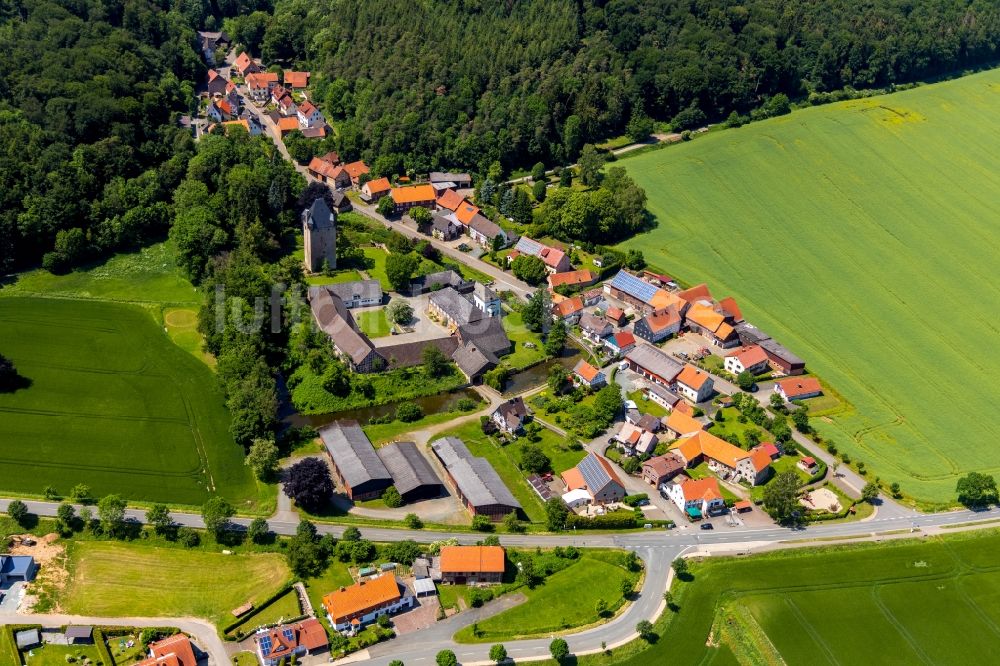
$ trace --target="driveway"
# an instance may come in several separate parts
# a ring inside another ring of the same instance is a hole
[[[113,617],[113,618],[56,614],[17,614],[0,616],[0,625],[31,624],[57,628],[69,625],[87,625],[137,627],[141,628],[174,627],[191,637],[198,648],[209,655],[209,663],[218,666],[230,663],[226,647],[219,637],[215,627],[209,622],[195,618],[145,617]]]
[[[437,618],[440,607],[439,596],[433,595],[418,598],[416,607],[408,610],[404,613],[393,615],[391,619],[395,632],[399,636],[426,629],[432,626],[437,622]]]
[[[25,583],[20,581],[4,586],[0,586],[0,615],[11,614],[17,613],[16,612],[24,592]]]

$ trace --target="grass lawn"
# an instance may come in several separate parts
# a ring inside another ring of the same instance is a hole
[[[987,267],[996,266],[1000,227],[995,223],[1000,192],[1000,132],[1000,70],[996,69],[893,94],[810,108],[734,130],[711,132],[692,141],[619,162],[649,195],[649,210],[660,220],[657,229],[625,242],[623,247],[642,249],[648,262],[689,283],[707,281],[716,296],[734,295],[746,317],[799,355],[843,396],[847,408],[814,425],[854,459],[861,460],[886,483],[899,482],[904,492],[928,504],[954,502],[956,479],[972,470],[996,473],[994,442],[1000,439],[1000,420],[981,417],[995,411],[992,391],[965,391],[966,386],[990,386],[1000,371],[1000,353],[983,353],[984,345],[998,340],[993,318],[981,314],[1000,309],[1000,295]],[[926,316],[928,296],[948,305],[951,317]],[[942,395],[963,397],[939,408]],[[780,272],[764,268],[777,260]]]
[[[162,312],[164,327],[172,342],[210,367],[216,367],[216,358],[203,350],[204,338],[197,329],[198,321],[198,310],[192,307],[175,307],[173,308],[165,308]]]
[[[323,275],[314,275],[305,277],[305,281],[308,285],[317,286],[347,282],[358,281],[362,280],[362,277],[358,271],[354,269],[347,269],[342,271],[338,271],[329,276]]]
[[[527,330],[523,323],[520,312],[511,312],[503,314],[502,321],[505,330],[509,338],[514,344],[514,351],[509,355],[503,358],[504,363],[515,370],[519,370],[535,364],[544,359],[546,356],[541,335]],[[533,344],[534,348],[525,347],[525,343]]]
[[[485,403],[479,401],[472,410],[464,412],[460,411],[452,411],[430,414],[416,421],[407,423],[398,420],[387,424],[364,425],[363,429],[374,446],[392,441],[401,439],[401,436],[429,426],[447,422],[463,414],[467,414],[486,407]]]
[[[373,387],[372,398],[355,390],[345,396],[331,394],[323,388],[322,378],[311,373],[308,368],[300,369],[304,374],[302,382],[292,390],[292,403],[300,411],[306,414],[323,414],[361,407],[382,405],[425,396],[448,392],[466,383],[466,377],[453,365],[451,373],[432,380],[426,377],[421,366],[415,366],[386,372],[364,375]]]
[[[11,282],[1,282],[0,295],[41,295],[141,303],[170,304],[201,304],[201,296],[176,265],[172,243],[162,242],[144,248],[137,252],[117,254],[103,262],[61,275],[54,275],[41,269],[17,275]]]
[[[96,497],[115,492],[131,499],[201,506],[212,490],[230,499],[237,508],[250,511],[268,496],[268,487],[258,486],[243,461],[244,453],[229,434],[230,419],[211,369],[171,341],[149,313],[138,307],[108,302],[21,297],[0,299],[0,339],[21,373],[33,382],[28,388],[0,396],[0,483],[0,490],[39,494],[49,483],[64,494],[76,483],[88,483]]]
[[[384,307],[379,309],[362,311],[355,314],[355,320],[363,332],[371,338],[383,337],[390,334],[390,325],[385,314]]]
[[[490,462],[516,499],[520,502],[529,520],[533,522],[545,522],[545,513],[540,498],[528,484],[516,463],[516,444],[502,447],[495,438],[484,435],[479,423],[474,421],[433,437],[431,441],[448,436],[454,436],[464,441],[473,455],[483,457]]]
[[[33,649],[29,654],[24,652],[25,666],[65,666],[70,662],[67,657],[74,659],[78,663],[87,663],[88,658],[94,664],[102,661],[96,645],[76,645],[68,646],[62,645],[44,644],[40,647]]]
[[[550,458],[552,465],[552,470],[556,473],[560,473],[577,465],[586,456],[586,451],[580,446],[575,449],[570,444],[577,441],[575,437],[568,439],[543,426],[538,434],[539,442],[531,442],[527,436],[521,436],[514,443],[507,445],[506,449],[519,461],[522,447],[532,443],[537,446]]]
[[[366,268],[366,273],[373,279],[378,279],[382,287],[383,291],[391,291],[391,286],[388,280],[386,272],[386,261],[389,253],[377,247],[363,247],[362,251],[368,262],[370,267]]]
[[[323,596],[343,586],[353,585],[354,581],[348,570],[348,565],[331,557],[328,567],[320,576],[303,580],[307,590],[308,596],[315,611],[321,616],[324,612],[322,604]]]
[[[912,663],[956,664],[979,663],[997,641],[996,621],[1000,620],[1000,569],[993,555],[1000,546],[1000,533],[993,531],[902,541],[795,550],[740,559],[711,558],[693,566],[693,582],[675,584],[673,591],[681,612],[667,615],[667,622],[657,622],[661,637],[654,646],[613,663],[640,666],[653,663],[702,664],[713,658],[716,648],[705,646],[710,632],[731,648],[741,663],[835,664],[870,663]]]
[[[668,416],[669,412],[659,404],[647,398],[642,390],[638,390],[627,394],[626,399],[634,401],[637,405],[640,412],[649,414],[660,418]]]
[[[296,591],[292,589],[264,608],[246,617],[240,625],[230,632],[231,636],[241,633],[247,633],[260,626],[275,624],[301,616],[302,612]]]
[[[707,431],[718,437],[723,438],[727,435],[733,434],[737,436],[742,445],[745,443],[745,433],[748,431],[756,431],[760,437],[760,441],[768,441],[772,439],[769,433],[748,420],[744,424],[739,421],[740,412],[734,407],[720,409],[723,416],[724,421],[713,420]]]
[[[542,584],[533,589],[521,588],[517,590],[527,597],[526,602],[478,623],[479,634],[474,636],[470,626],[460,631],[454,636],[458,642],[498,642],[549,634],[597,622],[596,603],[602,599],[607,603],[609,612],[616,610],[624,601],[621,590],[622,581],[628,579],[637,580],[638,574],[628,572],[619,565],[620,553],[587,551],[579,560],[569,567],[553,574]]]
[[[68,548],[68,566],[70,579],[60,600],[61,609],[71,614],[103,616],[193,616],[207,619],[221,626],[232,621],[231,610],[247,602],[260,603],[281,588],[291,577],[284,557],[276,553],[227,555],[213,552],[146,546],[136,543],[92,542],[72,542]]]

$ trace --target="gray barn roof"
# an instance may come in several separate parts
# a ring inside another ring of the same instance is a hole
[[[498,361],[494,358],[492,359],[488,357],[472,343],[457,348],[453,354],[452,359],[463,373],[467,375],[470,379],[476,377],[491,365]]]
[[[394,485],[401,494],[405,494],[422,486],[435,485],[441,486],[441,482],[426,459],[418,450],[414,442],[393,442],[378,449],[376,453],[388,470],[393,479]]]
[[[626,354],[625,358],[639,366],[663,378],[667,381],[672,381],[682,370],[683,366],[669,357],[666,353],[657,348],[647,344],[638,344]]]
[[[341,298],[324,287],[312,287],[309,292],[310,303],[314,318],[317,324],[331,339],[336,348],[342,353],[348,356],[356,364],[362,363],[374,349],[369,338],[359,331],[353,317]]]
[[[770,354],[782,359],[791,365],[804,365],[806,362],[779,343],[773,339],[762,340],[758,343],[760,347]]]
[[[465,344],[474,344],[487,358],[491,356],[501,356],[509,352],[511,347],[511,342],[504,329],[499,317],[484,317],[470,323],[459,326],[457,331],[459,339]],[[481,312],[477,308],[476,312]]]
[[[477,321],[483,318],[483,313],[474,306],[471,301],[464,297],[451,287],[447,287],[431,293],[429,300],[443,311],[458,325],[462,325]]]
[[[380,300],[383,294],[380,282],[376,279],[354,281],[325,285],[326,289],[335,294],[346,301],[352,301],[357,297],[364,300],[374,299],[375,300]]]
[[[473,457],[462,440],[452,437],[446,437],[431,443],[432,448],[445,465],[462,495],[474,506],[502,505],[517,508],[522,507],[487,460],[483,458]]]
[[[362,429],[356,421],[339,421],[321,429],[319,433],[326,448],[347,484],[353,488],[374,480],[393,480],[391,475],[376,452]]]

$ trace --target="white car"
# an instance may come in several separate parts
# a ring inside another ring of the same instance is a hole
[[[627,370],[629,366],[629,362],[626,360],[622,360],[618,365],[618,369],[621,371]]]

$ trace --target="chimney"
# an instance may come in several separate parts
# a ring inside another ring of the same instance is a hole
[[[340,587],[340,592],[345,592],[346,590],[347,589],[343,586]]]

